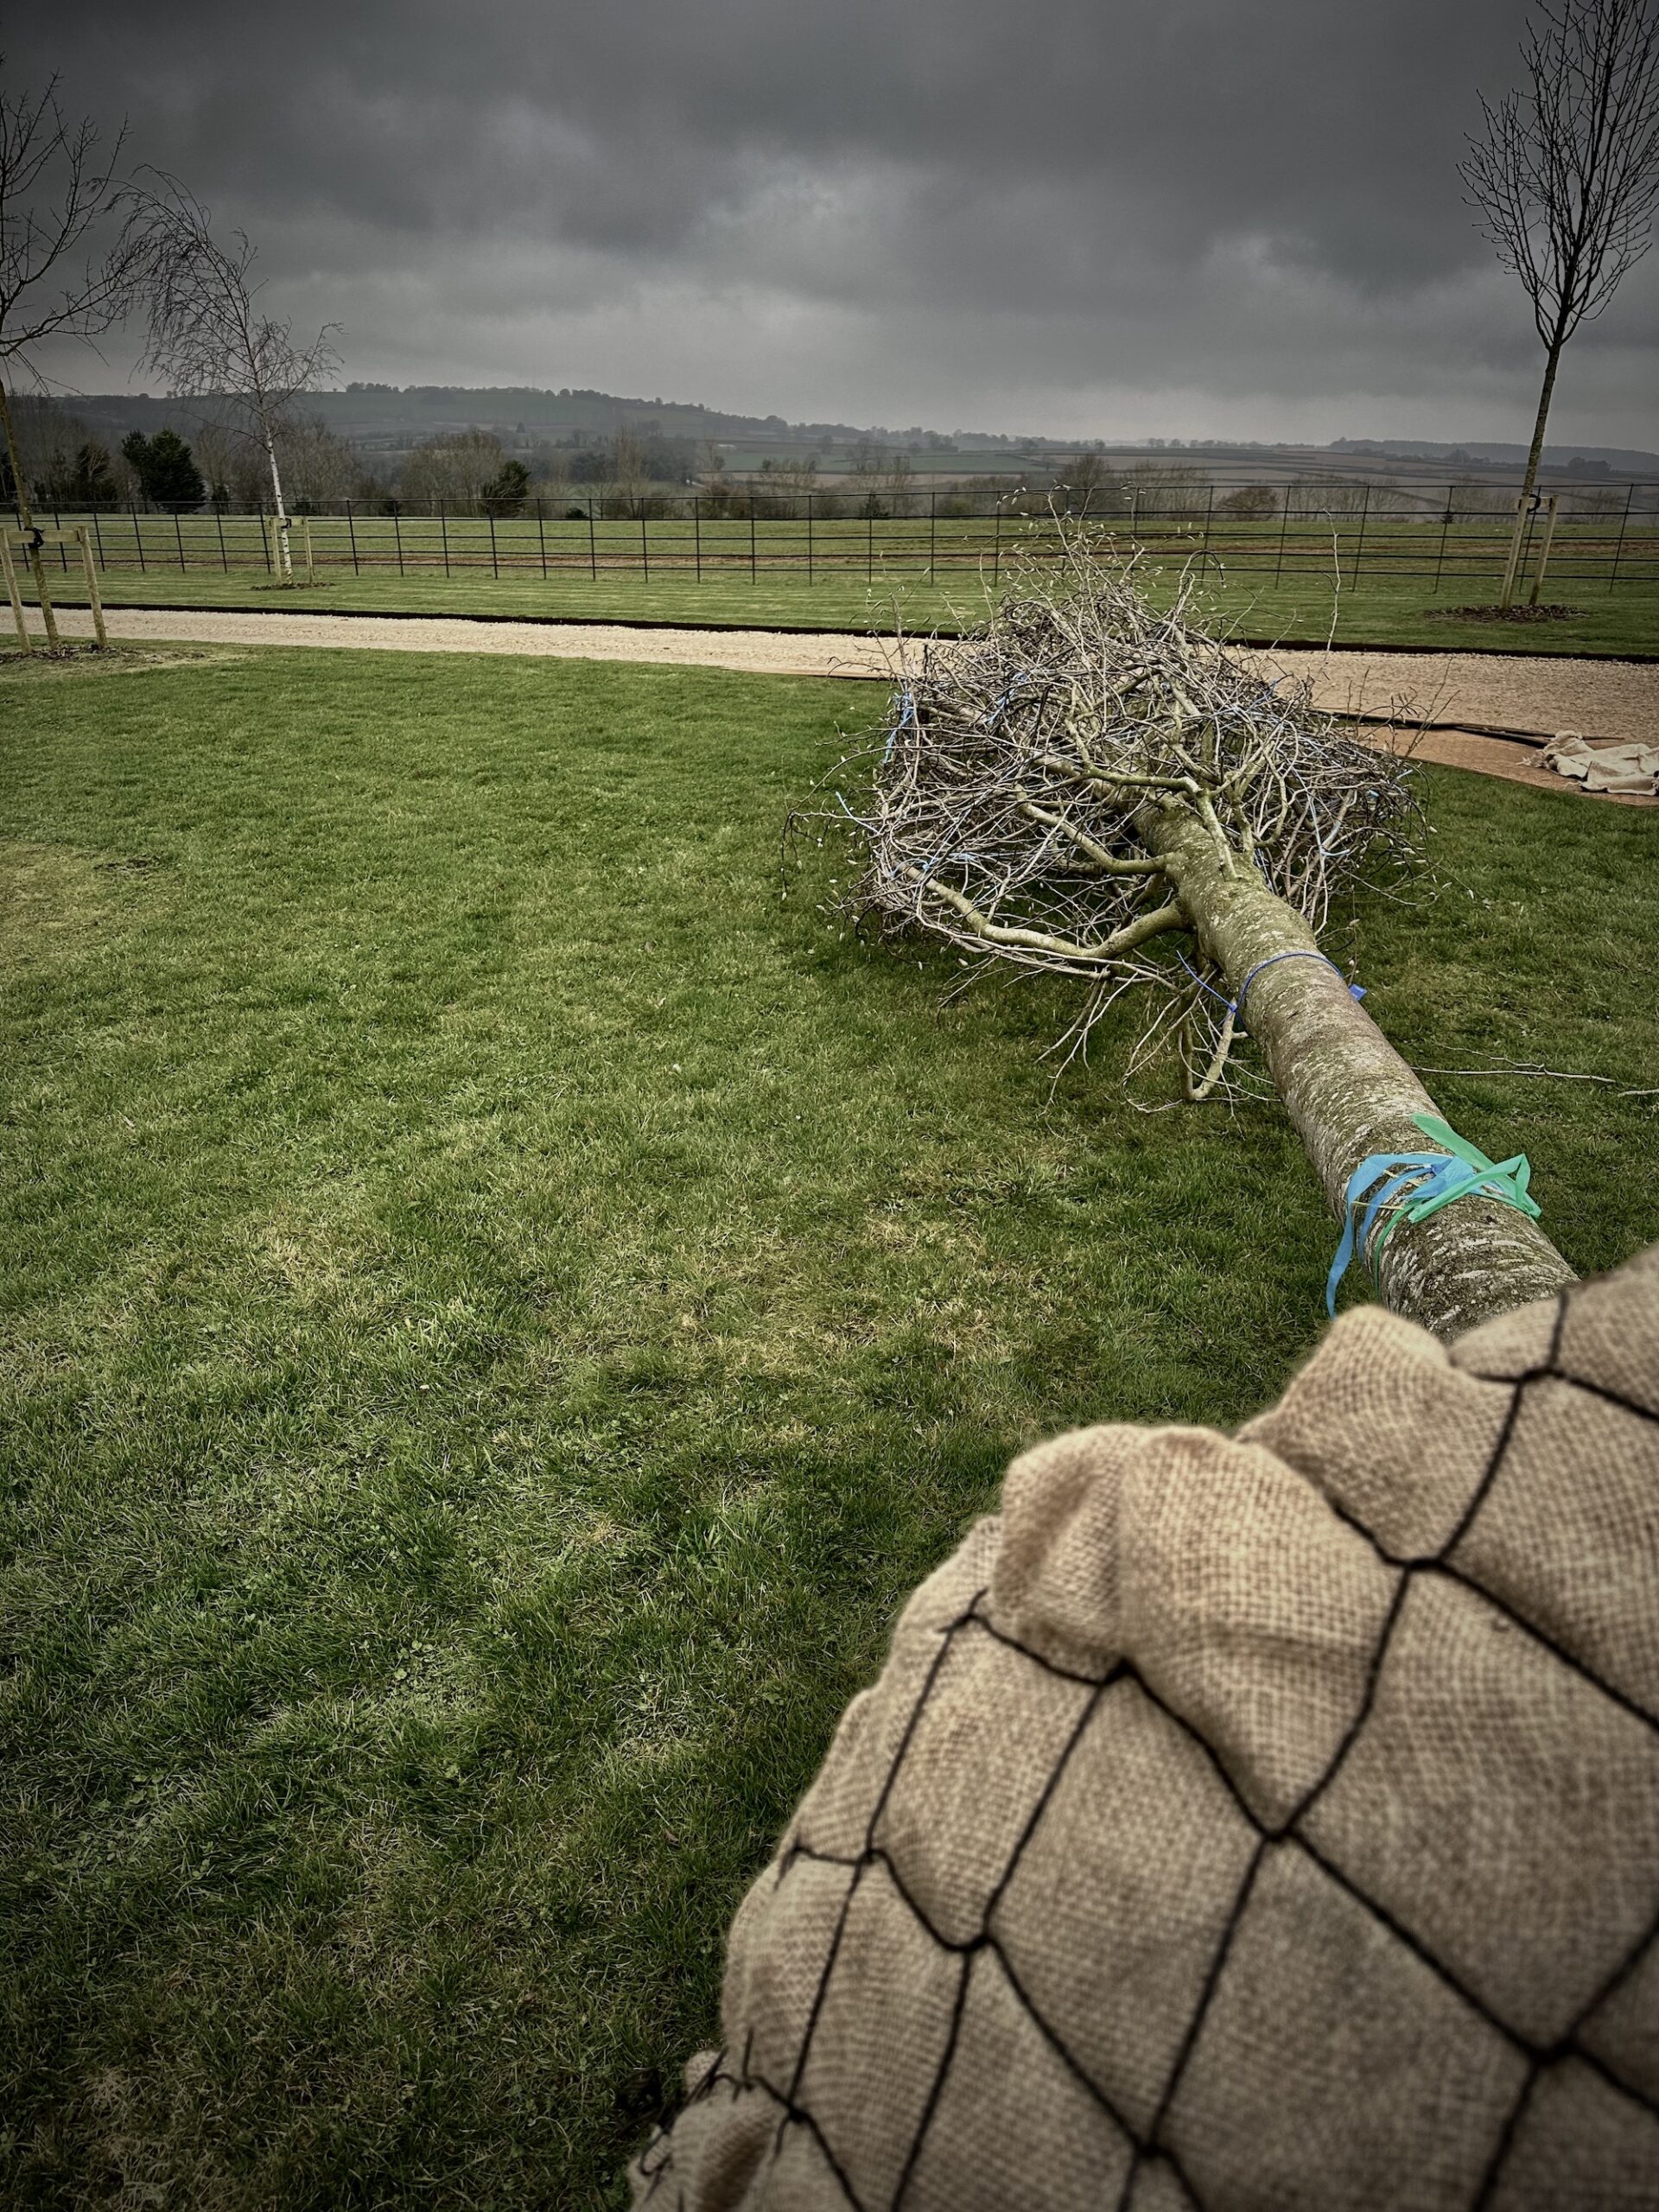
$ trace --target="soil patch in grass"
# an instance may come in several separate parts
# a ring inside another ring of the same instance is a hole
[[[1561,603],[1542,603],[1536,605],[1517,605],[1505,608],[1497,605],[1466,607],[1431,611],[1423,618],[1431,621],[1463,624],[1501,624],[1523,626],[1583,620],[1587,610]]]
[[[20,651],[14,639],[0,642],[0,682],[16,685],[51,682],[87,676],[99,676],[229,662],[245,658],[242,648],[187,643],[113,643],[101,648],[90,640],[66,639],[57,651],[52,652],[41,642],[28,653]]]

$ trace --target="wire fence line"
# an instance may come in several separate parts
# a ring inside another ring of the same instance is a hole
[[[1098,523],[1103,550],[1134,550],[1157,565],[1194,563],[1257,580],[1431,581],[1436,591],[1497,579],[1507,562],[1518,497],[1504,486],[1391,480],[1384,485],[1254,486],[1255,512],[1224,483],[1066,495],[929,489],[868,494],[832,490],[621,494],[612,489],[457,511],[441,502],[337,502],[290,518],[289,553],[297,570],[313,578],[328,572],[613,577],[656,573],[723,580],[793,575],[806,582],[976,572],[997,579],[1007,559],[1062,555],[1061,515]],[[1541,499],[1528,513],[1521,574],[1530,577],[1545,557],[1551,587],[1596,589],[1659,583],[1659,484],[1552,486],[1555,505]],[[130,505],[50,512],[54,535],[85,526],[100,568],[108,572],[274,571],[281,557],[268,508],[168,510]],[[55,565],[72,566],[62,542],[44,550]]]

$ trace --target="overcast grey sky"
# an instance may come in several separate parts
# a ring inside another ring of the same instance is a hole
[[[181,0],[83,0],[5,28],[10,75],[33,81],[58,67],[69,107],[130,123],[132,156],[168,168],[258,245],[272,302],[303,322],[340,321],[346,377],[409,382],[582,385],[802,417],[1095,435],[1525,437],[1541,361],[1524,297],[1473,228],[1454,169],[1478,103],[1513,80],[1522,0],[330,0],[261,9]],[[1659,255],[1652,256],[1569,350],[1552,418],[1552,441],[1659,445]],[[118,346],[66,372],[86,390],[126,384],[135,347]]]

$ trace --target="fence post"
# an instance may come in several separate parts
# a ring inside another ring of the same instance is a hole
[[[639,504],[643,579],[648,582],[650,574],[647,517],[648,506],[648,497],[642,493]]]
[[[1623,513],[1610,576],[1609,586],[1610,594],[1616,586],[1621,556],[1636,486],[1633,482],[1627,486],[1627,497]]]
[[[353,508],[352,501],[346,500],[346,515],[347,521],[354,577],[359,573],[358,550],[355,537]]]
[[[874,531],[873,494],[867,500],[867,586],[873,582]]]
[[[809,587],[813,583],[814,575],[813,512],[814,495],[810,490],[806,494],[807,555],[809,575]]]
[[[696,580],[701,582],[701,507],[700,494],[694,494],[694,535]]]
[[[1281,580],[1287,534],[1290,512],[1292,485],[1287,482],[1281,505],[1281,526],[1279,541],[1274,580],[1276,584]]]
[[[937,486],[930,488],[930,553],[928,574],[930,583],[935,582],[937,534]]]
[[[175,540],[178,554],[180,572],[182,575],[186,571],[186,563],[182,543],[181,522],[179,512],[175,506]]]
[[[221,558],[221,571],[228,574],[228,563],[225,543],[223,524],[223,510],[216,505],[214,510],[217,534]]]
[[[131,504],[130,516],[133,524],[136,547],[141,574],[147,574],[147,569],[142,534],[139,523],[137,502]]]
[[[545,579],[548,572],[544,529],[544,511],[543,499],[538,496],[536,502],[541,575]]]
[[[442,547],[445,576],[448,579],[451,570],[447,534],[447,515],[445,501],[441,498],[438,502]]]
[[[493,576],[499,581],[499,563],[496,531],[493,506],[486,503],[486,518],[488,523],[492,559]]]
[[[994,494],[994,588],[1000,582],[1000,537],[1001,495]]]
[[[1351,583],[1357,588],[1359,581],[1369,507],[1370,493],[1371,488],[1368,481],[1364,486],[1359,531],[1357,543]]]
[[[752,585],[757,579],[756,540],[756,502],[757,495],[751,492],[750,498],[751,574]]]
[[[400,578],[404,575],[404,563],[401,539],[400,518],[397,507],[394,504],[391,518],[393,522],[396,554]]]
[[[99,561],[101,566],[104,561],[101,532],[98,511],[94,508],[92,513],[93,531]]]

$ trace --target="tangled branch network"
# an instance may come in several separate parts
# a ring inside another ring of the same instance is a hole
[[[1156,810],[1185,808],[1202,823],[1231,869],[1250,868],[1318,934],[1335,895],[1395,870],[1414,849],[1418,821],[1407,761],[1355,743],[1312,706],[1310,687],[1264,679],[1236,651],[1189,623],[1186,591],[1166,611],[1151,605],[1129,564],[1103,556],[1097,539],[1074,532],[1061,563],[1025,568],[985,624],[964,639],[901,642],[894,650],[894,683],[866,802],[836,804],[855,833],[863,864],[841,908],[881,935],[918,930],[970,957],[1080,978],[1087,986],[1081,1013],[1059,1042],[1077,1052],[1096,1020],[1128,989],[1147,987],[1155,1001],[1128,1072],[1173,1044],[1189,1099],[1205,1097],[1224,1082],[1237,1027],[1224,976],[1206,958],[1190,916],[1144,834]]]

